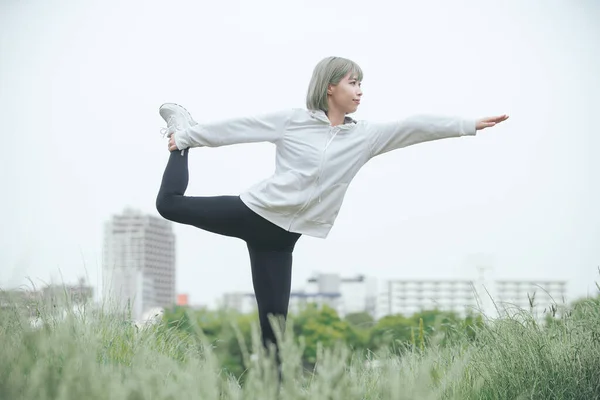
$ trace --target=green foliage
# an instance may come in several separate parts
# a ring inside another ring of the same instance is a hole
[[[551,308],[541,323],[525,310],[512,316],[494,320],[475,314],[463,318],[431,309],[411,316],[388,316],[373,323],[364,315],[351,315],[341,319],[332,308],[311,305],[289,319],[291,327],[282,337],[283,379],[279,386],[272,360],[266,357],[260,342],[256,314],[242,315],[224,311],[194,310],[178,307],[166,311],[160,324],[144,326],[133,325],[125,313],[85,310],[81,313],[70,312],[62,319],[56,308],[39,305],[35,313],[25,313],[17,306],[0,307],[0,399],[170,399],[352,399],[521,399],[530,398],[593,399],[600,393],[600,297],[577,300],[569,307]],[[32,326],[31,315],[42,319]]]
[[[306,363],[315,365],[317,354],[317,348],[320,342],[322,346],[329,348],[341,343],[351,343],[355,345],[360,345],[360,341],[358,337],[347,321],[341,320],[334,309],[324,306],[320,308],[313,304],[310,304],[293,319],[294,325],[294,335],[304,340],[304,358]]]
[[[346,315],[344,319],[352,326],[357,329],[364,330],[368,330],[374,326],[375,322],[374,318],[369,313],[365,312],[358,312],[356,313],[350,313]]]
[[[412,329],[414,325],[412,320],[401,315],[390,315],[380,319],[371,331],[368,346],[371,349],[375,351],[379,349],[391,349],[398,354],[400,354],[407,344],[412,342]]]
[[[593,399],[600,393],[600,334],[600,312],[597,299],[588,299],[556,313],[549,324],[540,324],[525,312],[510,318],[485,321],[474,315],[464,319],[432,311],[407,317],[392,316],[381,319],[369,331],[369,342],[381,341],[376,355],[371,351],[358,355],[350,344],[359,329],[327,307],[310,306],[293,317],[293,326],[283,337],[283,381],[279,386],[273,364],[264,354],[259,341],[256,316],[180,308],[168,310],[159,324],[138,327],[122,316],[101,312],[84,315],[69,315],[64,320],[40,313],[45,322],[32,329],[29,320],[10,308],[0,309],[0,339],[3,345],[0,355],[0,399],[159,399],[338,399],[521,399],[530,398]],[[404,350],[400,353],[387,343],[396,343]],[[309,361],[312,366],[309,371],[302,365]],[[364,349],[372,350],[368,342]]]
[[[206,309],[194,310],[179,306],[167,311],[163,314],[163,326],[171,328],[191,336],[197,341],[203,338],[210,346],[214,354],[220,359],[223,370],[239,377],[244,371],[243,349],[250,345],[251,327],[253,323],[258,323],[258,318],[256,314],[245,315],[221,310],[217,311],[211,311]]]
[[[296,344],[303,347],[302,359],[305,369],[312,369],[316,363],[319,345],[325,348],[332,348],[337,344],[344,344],[355,354],[360,356],[370,352],[387,352],[391,349],[394,354],[400,354],[410,347],[423,351],[433,333],[442,332],[446,335],[439,341],[443,346],[454,337],[461,338],[465,335],[472,340],[475,336],[475,327],[484,324],[481,316],[468,316],[463,320],[453,313],[441,312],[437,310],[428,310],[406,317],[399,315],[385,317],[376,322],[370,314],[366,313],[349,314],[342,320],[331,307],[309,304],[296,315],[289,315],[289,325],[292,325]],[[225,311],[193,310],[182,307],[176,307],[164,313],[163,319],[166,326],[186,335],[197,337],[200,331],[211,345],[212,351],[220,358],[223,370],[240,377],[245,372],[244,350],[251,347],[251,337],[252,325],[258,325],[258,318],[256,313],[245,315]]]

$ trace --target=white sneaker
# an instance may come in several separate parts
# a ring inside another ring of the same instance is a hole
[[[193,119],[190,113],[183,107],[174,103],[165,103],[159,107],[159,113],[163,119],[167,122],[167,127],[161,129],[161,134],[165,137],[169,138],[174,133],[180,130],[184,130],[198,123]]]

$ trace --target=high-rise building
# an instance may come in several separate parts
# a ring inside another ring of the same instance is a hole
[[[133,318],[139,320],[147,312],[152,309],[170,307],[176,303],[176,293],[175,288],[176,278],[175,238],[171,222],[159,217],[142,213],[127,207],[122,214],[115,215],[104,225],[103,268],[102,286],[104,303],[110,307],[118,307],[119,311],[128,312],[128,308]]]

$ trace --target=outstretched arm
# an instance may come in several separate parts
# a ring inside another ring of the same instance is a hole
[[[454,137],[473,136],[479,130],[491,127],[507,119],[507,115],[483,118],[477,120],[442,116],[421,115],[409,117],[403,120],[385,123],[368,123],[371,158],[392,150],[424,142]]]
[[[169,148],[172,150],[181,150],[191,147],[216,147],[242,143],[269,142],[275,143],[281,138],[291,116],[292,109],[249,117],[240,117],[213,122],[195,125],[185,130],[179,131],[173,134],[171,138]]]

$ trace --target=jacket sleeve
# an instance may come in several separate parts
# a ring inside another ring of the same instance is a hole
[[[368,137],[370,150],[370,157],[374,157],[392,150],[424,142],[448,138],[466,136],[472,136],[476,135],[476,121],[472,119],[457,118],[453,117],[430,115],[415,115],[402,120],[383,123],[366,123]]]
[[[174,135],[176,144],[178,149],[182,150],[189,147],[216,147],[236,144],[262,142],[268,142],[275,143],[281,138],[291,117],[292,110],[285,110],[256,116],[244,117],[240,117],[195,125],[185,130],[177,131]]]

